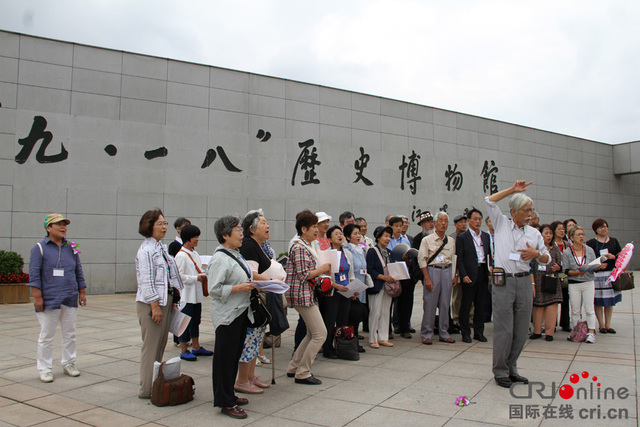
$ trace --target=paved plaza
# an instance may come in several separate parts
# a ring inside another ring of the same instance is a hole
[[[54,383],[45,384],[39,381],[35,365],[37,339],[39,326],[31,304],[0,305],[0,425],[42,426],[196,426],[251,425],[284,427],[301,425],[348,426],[483,426],[492,425],[539,426],[606,425],[612,427],[638,425],[637,372],[639,349],[635,334],[640,328],[636,323],[640,316],[640,290],[623,293],[623,302],[615,307],[613,325],[618,334],[597,335],[596,344],[577,344],[566,340],[568,333],[558,332],[554,341],[528,340],[519,362],[520,374],[544,384],[545,389],[538,394],[541,385],[532,385],[533,395],[527,399],[528,386],[516,386],[513,391],[519,398],[494,383],[491,371],[492,351],[492,323],[485,327],[488,343],[463,344],[458,333],[455,344],[435,342],[432,346],[423,346],[417,333],[411,340],[395,336],[393,348],[367,349],[359,361],[328,360],[319,355],[312,372],[324,382],[320,386],[298,385],[284,374],[293,349],[293,329],[283,334],[282,347],[276,349],[275,384],[262,395],[241,395],[250,399],[247,420],[232,420],[212,406],[211,358],[200,357],[196,362],[182,362],[182,371],[194,378],[197,390],[194,401],[181,406],[160,408],[137,398],[141,337],[135,310],[135,294],[88,296],[88,307],[78,309],[78,367],[82,374],[77,379],[65,376],[60,365],[60,336],[58,332],[54,354]],[[200,342],[207,348],[213,349],[214,333],[208,314],[208,301],[203,310]],[[418,286],[412,325],[420,325],[422,292]],[[571,384],[575,392],[572,398],[565,399],[568,388],[550,398],[550,389],[554,383],[557,388]],[[180,354],[170,339],[165,352],[165,360]],[[259,377],[271,380],[271,365],[257,367]],[[467,395],[472,404],[465,407],[455,406],[456,397]],[[298,319],[295,311],[289,310],[289,321],[293,327]],[[574,385],[569,378],[577,373],[578,382]],[[588,372],[588,378],[582,378],[582,372]]]

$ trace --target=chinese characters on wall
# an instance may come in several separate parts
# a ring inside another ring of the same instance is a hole
[[[42,164],[62,162],[68,159],[69,153],[61,141],[59,152],[52,153],[54,146],[46,154],[54,137],[52,132],[47,130],[47,120],[42,116],[35,116],[29,132],[27,136],[18,140],[18,144],[23,147],[15,157],[15,161],[19,164],[24,164],[29,158],[37,143],[41,141],[35,157],[37,162]],[[322,165],[314,139],[308,139],[297,143],[300,153],[294,166],[291,181],[291,186],[295,186],[297,182],[302,186],[321,184],[316,168]],[[404,191],[406,186],[412,195],[416,195],[418,191],[418,182],[423,179],[420,173],[420,155],[413,150],[409,155],[402,154],[398,168],[400,175],[400,190]],[[497,175],[499,171],[494,160],[485,160],[480,175],[482,179],[482,188],[484,193],[494,194],[497,190]],[[219,157],[226,170],[232,172],[243,172],[234,165],[222,146],[218,146],[214,149],[208,149],[200,169],[208,168]],[[448,164],[444,174],[445,179],[443,183],[444,188],[450,192],[460,191],[464,183],[463,173],[458,164]],[[354,184],[361,183],[367,186],[375,186],[373,182],[364,174],[372,156],[365,151],[364,147],[359,147],[359,157],[354,161],[355,177]],[[165,146],[143,152],[144,159],[151,160],[168,156],[168,150]],[[270,132],[259,129],[256,138],[263,142],[269,141],[272,136]],[[118,151],[116,145],[110,144],[103,148],[106,154],[113,157],[117,155]],[[418,215],[414,205],[413,219]]]

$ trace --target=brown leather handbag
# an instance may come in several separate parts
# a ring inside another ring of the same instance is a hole
[[[158,376],[153,384],[151,402],[156,406],[173,406],[182,404],[193,400],[193,396],[195,392],[195,384],[193,378],[187,375],[183,374],[174,379],[166,380],[163,373],[163,367],[166,362],[162,362],[158,372]]]

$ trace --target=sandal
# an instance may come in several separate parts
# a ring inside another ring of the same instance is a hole
[[[272,364],[272,362],[266,355],[262,355],[258,354],[257,357],[258,360],[263,364]]]

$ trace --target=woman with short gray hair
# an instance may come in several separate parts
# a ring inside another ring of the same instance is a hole
[[[243,231],[244,235],[240,252],[244,258],[257,264],[257,269],[253,270],[255,279],[268,279],[268,277],[259,277],[258,273],[262,273],[271,267],[271,259],[265,252],[261,245],[269,238],[269,225],[261,210],[256,210],[248,212],[242,222]],[[248,327],[240,360],[238,377],[234,387],[237,392],[256,394],[264,393],[262,389],[271,387],[268,383],[263,381],[255,375],[256,359],[261,348],[267,326],[253,328]],[[265,296],[263,292],[258,291],[261,298]]]
[[[577,226],[570,231],[569,237],[573,241],[573,245],[563,252],[562,259],[562,266],[569,277],[569,288],[571,311],[571,317],[572,327],[575,327],[581,317],[581,308],[583,306],[588,329],[586,340],[587,343],[595,343],[595,335],[596,319],[594,307],[594,296],[595,292],[594,277],[594,273],[580,269],[596,259],[593,249],[585,244],[585,233],[583,227]]]
[[[222,413],[236,419],[248,418],[246,412],[238,406],[248,404],[248,399],[235,397],[234,388],[240,358],[248,324],[253,318],[250,308],[250,293],[255,287],[251,270],[239,251],[242,244],[243,235],[239,217],[223,216],[213,225],[216,237],[220,243],[207,267],[207,275],[209,286],[209,293],[212,298],[210,309],[212,321],[216,336],[212,372],[214,406],[221,407]]]

